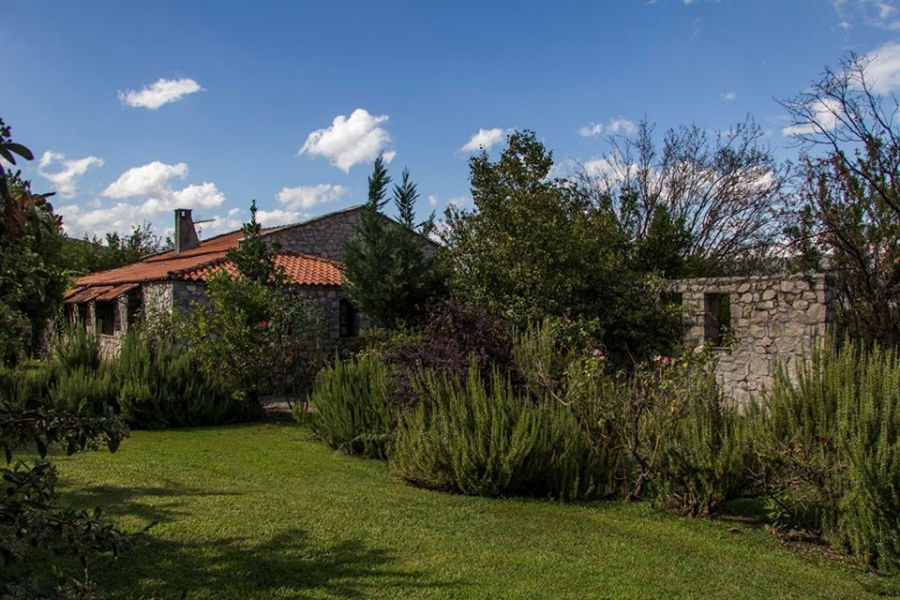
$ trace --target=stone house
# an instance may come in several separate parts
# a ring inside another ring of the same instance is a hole
[[[746,403],[755,395],[771,387],[777,366],[781,364],[791,374],[798,358],[803,357],[816,343],[823,343],[834,322],[836,296],[831,275],[818,273],[806,275],[704,278],[670,281],[670,290],[678,296],[684,308],[684,341],[687,347],[710,344],[718,348],[716,374],[725,395],[738,404]]]
[[[205,299],[205,278],[222,269],[234,269],[225,256],[228,251],[238,247],[243,236],[240,230],[199,241],[189,209],[176,209],[175,214],[175,246],[173,250],[149,256],[137,263],[80,277],[64,297],[67,321],[79,323],[98,332],[102,350],[107,354],[116,352],[128,328],[136,322],[140,315],[186,307],[193,301]],[[289,283],[297,287],[300,294],[320,304],[324,312],[326,344],[332,347],[358,334],[362,317],[341,294],[342,277],[339,259],[342,254],[344,240],[352,236],[361,217],[362,206],[356,206],[291,225],[263,229],[262,237],[277,248],[275,263],[284,269]]]

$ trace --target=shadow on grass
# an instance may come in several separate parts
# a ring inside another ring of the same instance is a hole
[[[94,486],[65,490],[63,497],[66,503],[82,508],[90,509],[99,506],[105,515],[114,517],[133,516],[152,522],[164,523],[174,521],[180,516],[188,515],[189,511],[181,509],[189,506],[192,498],[199,497],[240,495],[234,492],[224,492],[178,487],[175,483],[168,485],[134,487],[114,486]],[[152,505],[141,500],[147,498],[166,498],[165,502],[155,501]]]
[[[355,539],[325,545],[313,543],[301,530],[287,530],[261,542],[244,538],[227,538],[198,542],[182,542],[157,538],[152,531],[137,538],[133,547],[115,561],[106,561],[94,571],[101,590],[111,597],[170,598],[200,597],[205,598],[303,598],[311,594],[345,598],[366,596],[393,597],[404,589],[424,590],[452,587],[462,584],[429,581],[424,573],[392,567],[393,557],[388,550],[367,545],[363,540]]]
[[[349,598],[364,596],[387,597],[401,595],[402,590],[451,588],[464,584],[459,582],[435,582],[432,575],[398,567],[389,549],[377,547],[362,539],[325,542],[311,539],[305,532],[297,529],[282,531],[270,536],[261,534],[252,538],[227,536],[228,522],[222,521],[220,537],[201,539],[167,539],[154,528],[134,536],[132,545],[117,558],[99,557],[93,561],[91,571],[102,592],[112,598],[302,598],[310,595]],[[190,508],[197,497],[239,495],[232,492],[186,488],[175,483],[163,481],[154,486],[131,487],[119,486],[98,486],[65,490],[63,497],[67,503],[86,508],[100,506],[106,515],[116,518],[136,517],[148,522],[177,523],[182,516],[197,515]]]

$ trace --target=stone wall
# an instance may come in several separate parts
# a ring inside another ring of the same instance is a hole
[[[279,242],[281,251],[289,251],[310,254],[333,260],[340,260],[343,253],[344,241],[354,235],[355,229],[361,218],[362,212],[362,207],[354,207],[346,210],[336,212],[295,225],[289,226],[268,234],[267,239]]]
[[[147,316],[159,313],[166,313],[170,312],[173,305],[173,287],[172,282],[165,281],[163,282],[157,282],[145,283],[141,285],[142,299],[142,313]]]
[[[361,219],[364,207],[357,206],[318,217],[302,223],[285,227],[267,234],[266,238],[271,242],[278,241],[281,250],[314,255],[333,260],[341,260],[344,250],[344,242],[355,235],[356,228]],[[437,252],[438,245],[431,242],[425,245],[426,252]],[[385,222],[393,226],[398,226],[397,222],[385,217]]]
[[[685,343],[690,347],[712,342],[717,332],[716,315],[713,310],[722,297],[727,297],[730,308],[730,322],[721,324],[727,329],[726,340],[732,340],[718,351],[717,377],[726,395],[741,405],[772,385],[776,364],[781,363],[792,373],[795,361],[811,348],[812,344],[823,340],[834,320],[834,293],[830,275],[809,275],[711,278],[689,279],[672,282],[672,291],[679,293],[685,310]]]
[[[171,281],[172,291],[172,306],[182,310],[190,308],[193,302],[198,302],[202,304],[207,301],[206,286],[204,282],[178,281]]]

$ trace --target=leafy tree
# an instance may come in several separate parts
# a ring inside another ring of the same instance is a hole
[[[569,182],[550,178],[553,157],[530,130],[509,135],[507,148],[494,163],[484,151],[470,159],[470,178],[475,210],[448,210],[448,231],[445,237],[453,270],[453,289],[460,298],[483,306],[519,326],[551,316],[597,318],[607,349],[625,361],[632,355],[642,355],[660,344],[672,328],[653,300],[657,296],[641,275],[628,268],[628,236],[621,231],[615,214],[608,205],[597,205]]]
[[[399,223],[391,222],[383,213],[388,200],[387,190],[391,180],[385,167],[383,157],[379,156],[376,160],[369,181],[368,199],[354,237],[346,242],[343,255],[344,293],[351,302],[377,325],[391,328],[416,323],[423,317],[430,302],[444,295],[444,278],[436,258],[436,250],[427,239],[433,228],[433,214],[423,223],[415,223],[415,204],[419,196],[416,186],[411,180],[408,170],[404,170],[401,182],[393,187],[393,200],[399,216]]]
[[[61,223],[47,199],[51,194],[33,194],[29,182],[22,179],[19,172],[7,172],[0,166],[0,282],[0,363],[11,364],[32,353],[37,347],[48,321],[58,312],[66,282],[63,272]],[[24,146],[11,141],[9,128],[0,122],[0,155],[15,165],[13,153],[27,159],[32,155]]]
[[[829,70],[807,91],[784,103],[794,122],[786,130],[795,136],[802,149],[799,167],[798,209],[787,213],[789,232],[808,267],[836,272],[842,302],[841,323],[850,335],[867,341],[896,346],[900,345],[900,178],[900,131],[894,119],[900,106],[895,97],[886,98],[876,93],[866,74],[867,61],[851,54],[843,60],[838,71]]]
[[[111,524],[101,519],[100,511],[77,511],[64,505],[56,491],[57,471],[46,458],[49,447],[60,447],[68,454],[105,445],[113,452],[128,433],[125,423],[108,408],[94,413],[88,403],[75,407],[70,397],[56,399],[51,392],[51,379],[66,368],[64,361],[38,367],[9,369],[0,367],[0,446],[5,460],[0,465],[0,598],[90,597],[94,587],[89,576],[89,562],[98,553],[119,551],[128,540]],[[81,573],[72,573],[67,559],[59,560],[58,556],[73,557],[81,563]],[[74,356],[73,348],[67,348],[60,354],[69,357]]]
[[[640,122],[634,136],[620,135],[609,138],[611,150],[605,158],[582,166],[576,178],[578,187],[597,204],[612,207],[627,237],[638,247],[652,248],[638,261],[642,269],[650,267],[667,275],[716,275],[767,270],[778,233],[775,220],[785,174],[763,142],[764,131],[750,117],[727,130],[712,135],[694,124],[668,130],[660,143],[654,135],[654,126],[645,119]],[[662,257],[659,264],[646,264],[646,259],[654,255]]]
[[[85,235],[83,239],[65,238],[64,243],[65,266],[73,274],[83,274],[116,268],[137,262],[149,255],[171,249],[173,245],[171,238],[162,238],[154,233],[150,223],[146,222],[139,226],[133,227],[130,234],[122,236],[116,232],[106,233],[102,239],[97,236],[89,237]]]
[[[275,262],[275,255],[261,235],[261,228],[256,219],[256,201],[251,204],[251,220],[242,227],[245,236],[238,248],[227,253],[227,257],[236,267],[237,273],[233,275],[223,270],[208,278],[206,288],[207,302],[195,302],[188,313],[176,317],[179,336],[209,375],[223,378],[226,388],[254,403],[261,393],[272,391],[298,397],[311,383],[315,372],[322,362],[323,319],[320,309],[289,286],[283,270]]]

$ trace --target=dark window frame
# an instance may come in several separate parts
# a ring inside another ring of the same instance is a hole
[[[357,337],[359,333],[359,317],[357,309],[346,299],[342,298],[339,301],[339,334],[340,338],[345,339]]]
[[[120,325],[118,317],[118,299],[107,301],[95,301],[94,305],[95,323],[98,331],[103,335],[115,336],[115,332],[120,329]]]
[[[732,330],[731,295],[727,293],[704,293],[704,341],[716,347],[725,347],[728,336]]]

